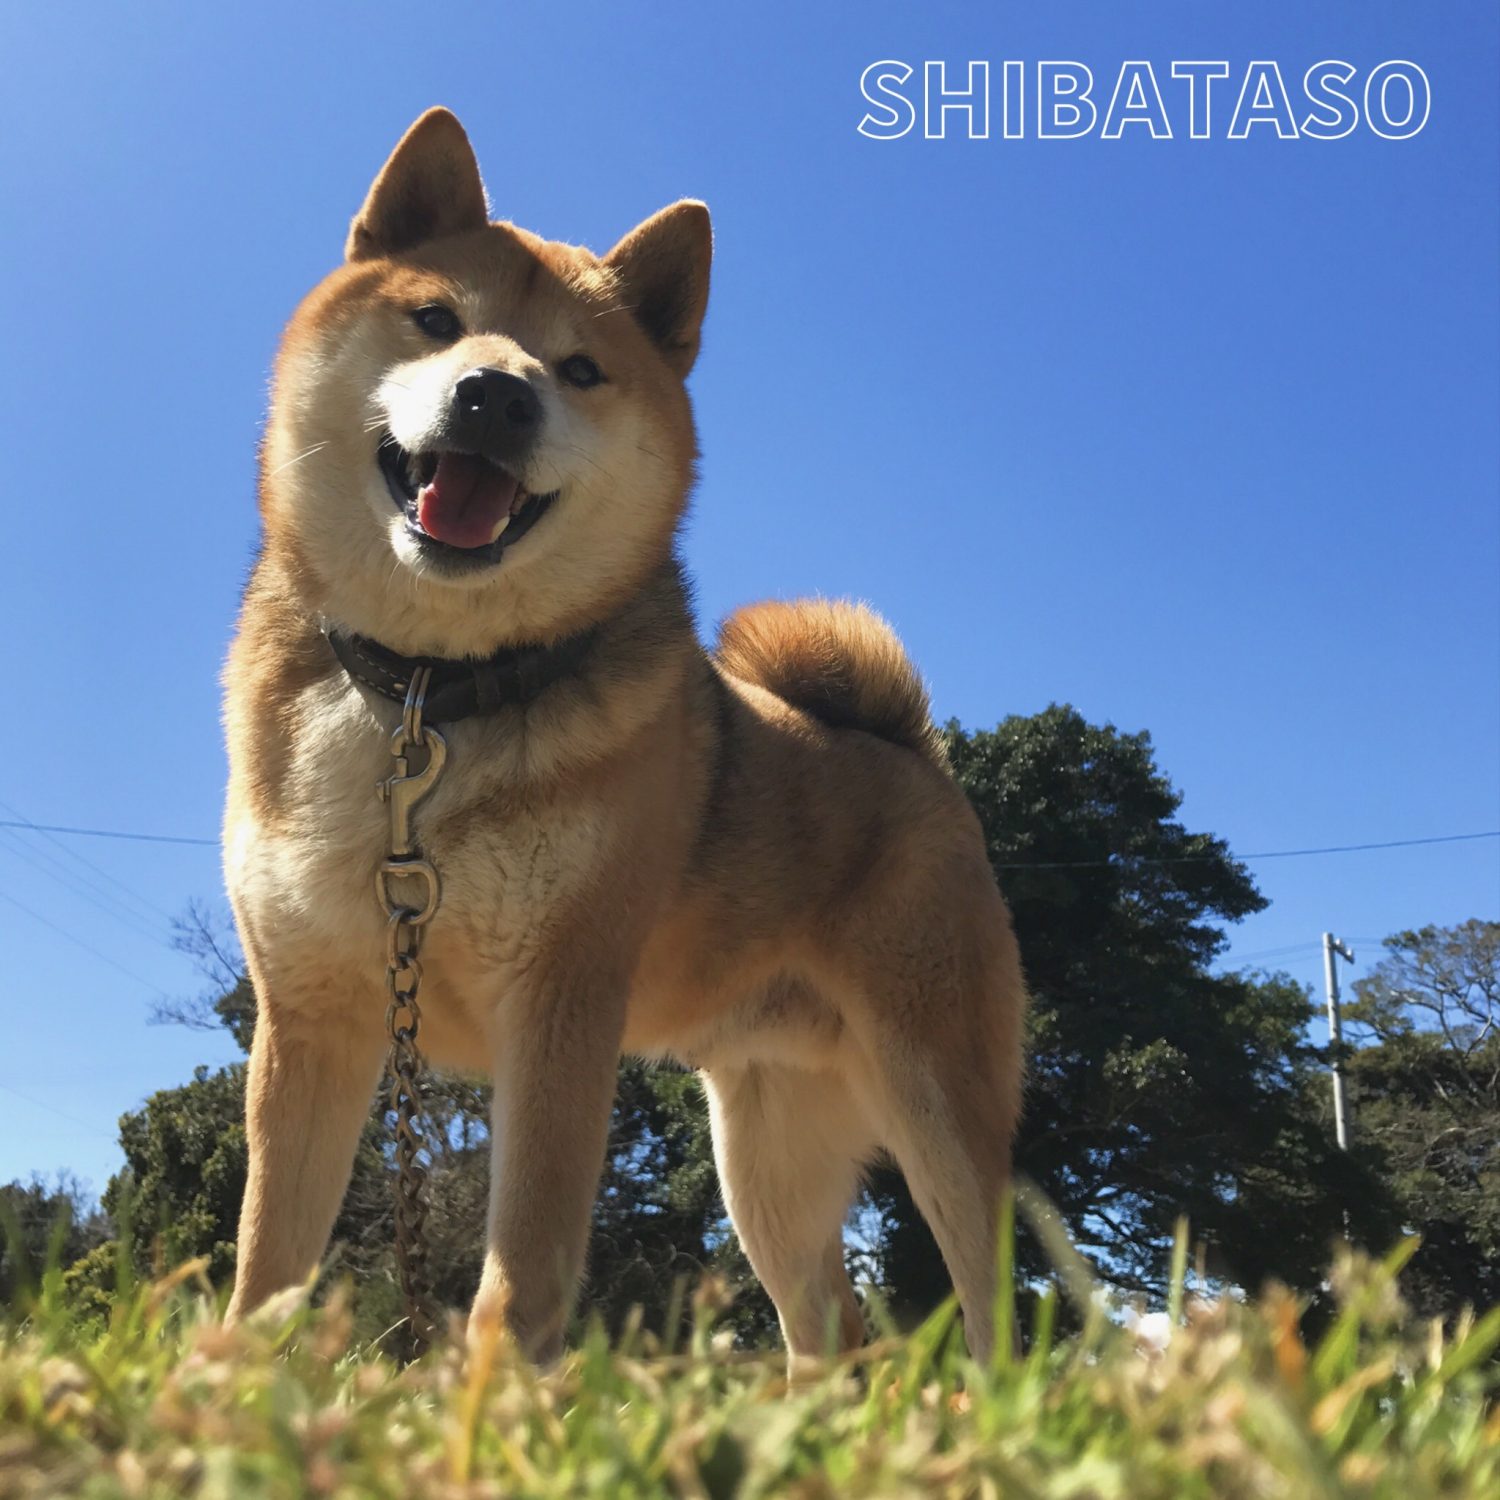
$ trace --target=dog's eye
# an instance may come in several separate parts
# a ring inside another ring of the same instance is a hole
[[[562,361],[558,368],[560,374],[564,380],[578,388],[589,388],[604,381],[604,375],[593,359],[584,354],[575,354]]]
[[[461,332],[461,325],[456,314],[442,304],[429,304],[414,310],[411,316],[418,327],[424,334],[436,340],[451,341]]]

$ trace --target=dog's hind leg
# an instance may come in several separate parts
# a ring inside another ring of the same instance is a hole
[[[783,1064],[759,1062],[714,1067],[704,1074],[709,1099],[715,1155],[725,1200],[733,1223],[752,1266],[776,1306],[794,1375],[821,1356],[858,1347],[864,1340],[863,1318],[843,1261],[842,1225],[857,1187],[862,1165],[874,1148],[875,1137],[846,1083],[832,1071],[803,1071]]]
[[[1010,1177],[1010,1147],[1021,1095],[1020,1036],[1024,991],[1007,924],[970,941],[957,934],[947,953],[913,965],[890,951],[879,965],[863,966],[864,1003],[850,1006],[849,1015],[863,1060],[850,1079],[868,1114],[880,1122],[882,1142],[894,1155],[940,1247],[964,1315],[965,1334],[973,1357],[986,1362],[992,1350],[999,1211]]]
[[[885,1143],[902,1170],[915,1201],[936,1237],[963,1311],[965,1335],[974,1358],[987,1361],[992,1347],[999,1205],[1008,1180],[1006,1132],[991,1112],[954,1107],[948,1083],[939,1070],[928,1071],[921,1061],[899,1063],[887,1057],[870,1098],[883,1110]]]

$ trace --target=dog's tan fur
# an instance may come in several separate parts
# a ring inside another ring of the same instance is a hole
[[[227,880],[260,1007],[247,1091],[250,1162],[232,1317],[310,1275],[324,1249],[383,1057],[385,924],[372,890],[387,820],[374,795],[400,708],[347,678],[322,633],[332,623],[404,652],[456,657],[598,629],[583,665],[526,705],[447,726],[450,767],[417,818],[420,841],[444,878],[444,904],[424,943],[422,1046],[437,1065],[488,1072],[495,1082],[489,1243],[471,1327],[501,1325],[537,1358],[555,1355],[580,1272],[621,1051],[679,1058],[703,1070],[725,1200],[750,1260],[776,1302],[793,1359],[858,1342],[862,1324],[841,1256],[841,1227],[863,1166],[881,1146],[894,1153],[944,1250],[976,1353],[989,1348],[996,1216],[1018,1104],[1023,986],[1016,949],[975,818],[948,772],[920,681],[885,623],[861,606],[762,604],[732,617],[713,656],[698,644],[672,542],[691,484],[696,441],[684,381],[696,355],[711,254],[706,209],[687,202],[662,211],[603,258],[488,220],[468,139],[450,114],[433,110],[414,125],[378,179],[350,234],[346,263],[314,290],[288,326],[261,461],[264,540],[226,672],[230,781],[225,832]],[[528,377],[542,393],[546,425],[533,491],[560,486],[561,499],[494,569],[453,580],[412,557],[375,466],[376,434],[480,362]],[[410,309],[437,299],[461,312],[466,334],[436,350],[411,326]],[[555,378],[555,363],[582,349],[600,363],[608,383],[576,391]]]

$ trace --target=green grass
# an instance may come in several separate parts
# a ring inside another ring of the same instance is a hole
[[[1181,1319],[1165,1352],[1145,1352],[1096,1303],[1082,1334],[1054,1341],[1051,1295],[1026,1319],[1029,1353],[979,1370],[962,1357],[950,1309],[905,1338],[886,1338],[807,1385],[788,1389],[780,1356],[737,1354],[713,1328],[713,1293],[702,1294],[691,1347],[671,1354],[636,1336],[614,1348],[592,1336],[556,1370],[540,1376],[501,1349],[467,1358],[451,1343],[405,1369],[351,1343],[349,1306],[337,1291],[321,1309],[289,1296],[241,1329],[225,1331],[197,1266],[123,1295],[104,1330],[77,1320],[54,1271],[0,1341],[0,1496],[427,1496],[1005,1496],[1094,1497],[1467,1496],[1500,1496],[1500,1415],[1492,1403],[1500,1311],[1444,1329],[1409,1317],[1395,1282],[1409,1246],[1380,1263],[1348,1256],[1332,1276],[1341,1309],[1315,1348],[1301,1342],[1294,1299],[1274,1290],[1250,1305],[1185,1296],[1185,1236],[1180,1237],[1171,1304]]]

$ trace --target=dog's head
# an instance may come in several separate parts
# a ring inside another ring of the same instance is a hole
[[[706,208],[680,201],[644,222],[603,257],[489,219],[478,169],[463,127],[445,110],[431,110],[410,129],[376,179],[349,233],[345,263],[311,293],[290,323],[279,359],[262,464],[262,507],[269,544],[285,546],[303,590],[333,621],[402,649],[450,655],[488,651],[509,641],[546,641],[600,619],[619,607],[667,555],[691,485],[696,443],[684,381],[695,359],[708,288],[712,237]]]

